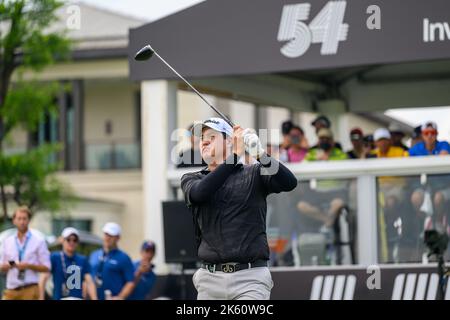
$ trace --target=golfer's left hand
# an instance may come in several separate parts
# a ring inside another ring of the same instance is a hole
[[[259,138],[254,129],[246,128],[243,132],[245,151],[255,158],[260,158],[263,154],[265,152],[263,148]]]

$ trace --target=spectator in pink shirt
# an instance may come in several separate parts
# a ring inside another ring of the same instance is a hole
[[[3,300],[39,300],[39,290],[38,286],[39,278],[39,272],[49,272],[51,267],[50,260],[50,254],[44,239],[28,229],[31,218],[31,211],[26,207],[20,207],[13,213],[13,222],[17,229],[17,233],[5,239],[3,243],[2,253],[0,259],[0,272],[7,272],[6,287],[3,296]]]
[[[292,163],[299,162],[303,161],[308,151],[306,138],[305,138],[303,130],[298,126],[293,125],[289,132],[289,137],[291,144],[287,151],[288,162]]]

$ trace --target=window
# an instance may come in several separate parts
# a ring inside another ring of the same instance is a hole
[[[92,228],[92,220],[88,219],[81,219],[61,218],[54,218],[52,221],[52,231],[54,235],[60,235],[63,229],[67,227],[73,227],[81,231],[91,232]]]

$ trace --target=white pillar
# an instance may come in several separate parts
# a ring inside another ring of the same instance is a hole
[[[377,206],[378,208],[377,198],[376,178],[372,175],[365,175],[357,178],[357,231],[357,238],[356,240],[358,244],[357,248],[358,264],[367,266],[377,263],[378,251],[377,232],[378,228],[377,223]]]
[[[170,134],[176,125],[177,107],[177,88],[175,82],[163,81],[158,80],[156,81],[145,81],[141,83],[142,117],[142,166],[143,178],[144,218],[143,225],[145,238],[155,241],[157,248],[157,253],[155,257],[155,263],[158,267],[156,272],[161,273],[166,273],[168,269],[165,263],[164,250],[164,242],[162,212],[162,201],[171,199],[170,186],[167,177],[167,172],[170,159],[170,148],[174,144],[170,142]],[[141,223],[137,221],[137,226]]]

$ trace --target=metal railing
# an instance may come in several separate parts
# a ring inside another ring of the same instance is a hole
[[[129,139],[117,139],[115,140],[94,140],[85,142],[85,166],[86,170],[104,170],[127,169],[137,169],[141,168],[141,142]]]

